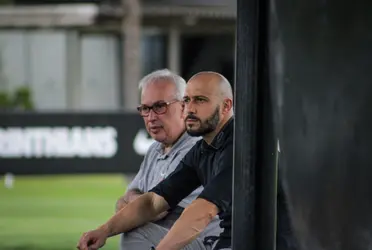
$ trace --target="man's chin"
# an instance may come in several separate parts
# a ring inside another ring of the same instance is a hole
[[[163,132],[164,131],[161,127],[157,127],[155,128],[150,128],[149,131],[150,134],[154,134],[155,135]]]
[[[156,131],[150,131],[150,133],[149,133],[152,138],[157,141],[165,139],[163,138],[166,137],[166,136],[163,130],[158,130]]]
[[[197,130],[187,129],[188,136],[189,135],[194,137],[198,137],[203,135],[203,133],[201,131]]]
[[[160,143],[164,143],[165,140],[166,142],[166,136],[157,134],[158,135],[151,135],[152,138],[156,141]]]

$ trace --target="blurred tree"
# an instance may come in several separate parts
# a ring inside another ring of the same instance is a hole
[[[25,86],[23,86],[16,89],[13,95],[11,94],[7,91],[0,91],[0,111],[9,111],[18,110],[29,111],[34,109],[31,92],[29,88]]]
[[[5,111],[10,109],[11,107],[11,102],[10,97],[8,93],[4,91],[0,91],[0,111]]]
[[[32,102],[31,92],[29,88],[24,86],[19,88],[15,91],[12,101],[12,105],[13,109],[20,110],[31,110],[35,107],[34,106]]]
[[[15,2],[12,0],[0,0],[0,5],[14,4],[13,3]]]

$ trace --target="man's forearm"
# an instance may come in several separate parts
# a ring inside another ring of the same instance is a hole
[[[148,222],[161,213],[168,209],[166,202],[162,203],[154,203],[153,193],[145,193],[119,211],[108,221],[103,225],[100,228],[104,230],[109,238],[110,237],[122,233],[126,232],[134,228],[142,225]]]
[[[117,212],[128,204],[132,201],[139,197],[139,196],[143,194],[143,193],[141,190],[137,189],[131,189],[133,190],[128,190],[125,194],[125,195],[119,198],[116,204],[116,212]]]
[[[207,226],[218,212],[218,208],[213,204],[203,199],[197,199],[188,207],[184,211],[179,219],[175,223],[168,233],[159,244],[155,250],[180,250],[188,244],[192,242]]]
[[[130,189],[132,190],[128,190],[124,196],[124,198],[128,203],[131,202],[137,198],[141,195],[145,193],[138,189]]]

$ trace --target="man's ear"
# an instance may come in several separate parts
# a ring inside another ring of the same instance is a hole
[[[223,112],[227,113],[228,112],[231,110],[232,106],[232,100],[230,99],[225,99],[223,103]]]

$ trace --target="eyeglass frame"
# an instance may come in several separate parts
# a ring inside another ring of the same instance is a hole
[[[167,101],[158,101],[154,103],[151,106],[143,104],[138,106],[137,109],[137,110],[140,114],[142,117],[146,117],[150,115],[151,109],[155,114],[160,115],[166,113],[168,111],[168,107],[172,104],[177,102],[181,102],[180,100],[174,99],[174,100],[166,102]],[[165,111],[163,112],[158,112],[154,110],[154,106],[157,104],[165,104]],[[144,106],[148,108],[149,110],[147,114],[143,115],[141,111],[141,108],[145,107]]]

